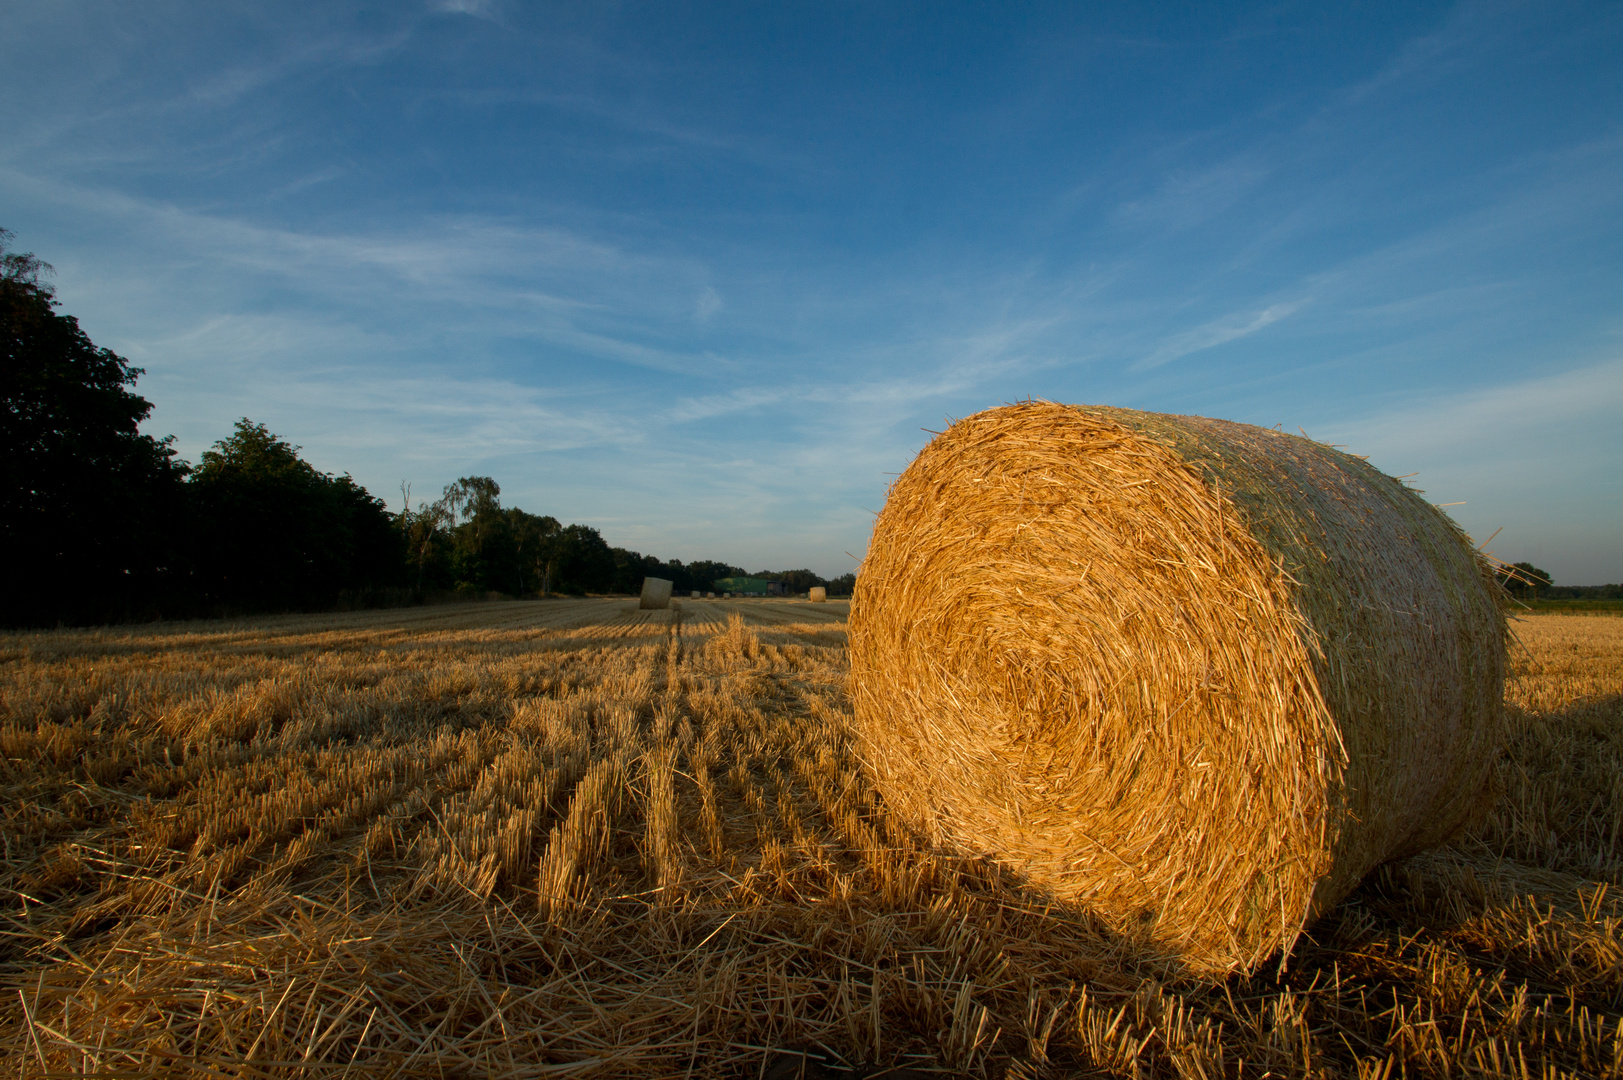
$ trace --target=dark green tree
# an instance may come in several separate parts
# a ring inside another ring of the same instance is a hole
[[[671,580],[677,594],[684,594],[693,589],[704,590],[708,588],[708,584],[699,582],[688,567],[679,560],[673,558],[665,561],[661,568],[654,576]]]
[[[139,432],[153,405],[132,390],[142,371],[114,352],[94,345],[73,317],[58,313],[53,290],[44,280],[51,267],[32,254],[10,251],[13,234],[0,228],[0,562],[8,576],[0,607],[0,621],[13,625],[116,620],[156,614],[178,578],[176,530],[182,518],[184,463],[177,460],[169,439],[156,439]]]
[[[1507,567],[1500,567],[1497,573],[1500,583],[1515,596],[1521,599],[1536,599],[1541,590],[1549,587],[1553,582],[1550,574],[1528,562],[1519,562]]]
[[[686,565],[690,583],[689,587],[704,592],[713,591],[714,582],[718,579],[736,576],[746,576],[746,571],[742,568],[723,562],[711,560],[697,560]]]
[[[448,587],[450,579],[448,556],[454,539],[451,530],[455,519],[442,500],[412,507],[410,483],[403,483],[401,487],[403,509],[396,518],[404,550],[404,558],[411,570],[413,591],[420,598],[427,587]]]
[[[445,487],[440,502],[448,516],[455,521],[452,572],[459,590],[514,592],[509,581],[513,578],[513,554],[508,535],[508,522],[500,502],[500,486],[492,477],[475,476],[461,478]]]
[[[559,535],[555,569],[556,577],[551,589],[555,591],[574,595],[609,592],[613,584],[616,566],[612,551],[595,528],[578,524],[563,527]]]
[[[674,588],[679,591],[685,588],[686,574],[673,575],[673,571],[680,567],[673,568],[670,562],[660,560],[656,557],[621,548],[611,548],[615,563],[615,572],[608,591],[619,593],[640,593],[644,577],[653,577],[671,580]]]
[[[826,585],[824,579],[807,569],[781,571],[757,571],[750,576],[781,582],[785,587],[786,592],[792,595],[806,592],[812,587],[818,585]]]
[[[516,588],[509,590],[518,596],[537,591],[544,596],[550,591],[557,558],[562,528],[555,517],[533,515],[519,509],[508,509],[506,524]]]
[[[188,485],[194,506],[195,580],[200,599],[207,608],[230,610],[297,610],[331,606],[345,593],[357,596],[405,584],[406,552],[400,531],[382,503],[347,475],[335,477],[319,471],[298,456],[298,448],[268,431],[264,425],[245,418],[238,421],[233,434],[205,452]]]
[[[445,487],[441,499],[410,508],[410,485],[402,485],[403,501],[408,508],[395,518],[405,542],[416,591],[453,588],[475,592],[494,591],[516,596],[547,592],[552,587],[562,544],[562,527],[556,518],[500,506],[500,485],[490,477],[464,477]]]

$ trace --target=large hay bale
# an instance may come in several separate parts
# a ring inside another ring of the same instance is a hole
[[[645,577],[642,586],[639,609],[649,610],[669,609],[673,583],[669,580],[649,577]]]
[[[1210,419],[1028,401],[962,419],[928,445],[892,487],[858,579],[850,620],[851,694],[865,758],[888,802],[941,844],[997,859],[1055,900],[1088,908],[1123,936],[1204,976],[1253,967],[1284,947],[1378,863],[1440,843],[1487,808],[1499,725],[1505,646],[1501,591],[1459,527],[1407,487],[1354,457],[1301,437]]]
[[[808,597],[809,601],[816,603],[826,602],[827,596],[826,587],[822,586],[813,586],[809,588]]]

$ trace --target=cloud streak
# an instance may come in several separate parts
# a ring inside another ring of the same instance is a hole
[[[1623,427],[1616,422],[1623,409],[1623,357],[1497,386],[1431,396],[1359,418],[1330,424],[1323,438],[1347,446],[1391,474],[1420,473],[1413,481],[1438,503],[1465,503],[1449,511],[1479,541],[1502,529],[1494,553],[1513,561],[1531,557],[1565,584],[1596,584],[1618,579],[1623,553],[1623,474],[1615,467],[1623,458]]]
[[[1149,371],[1196,353],[1248,337],[1292,315],[1308,304],[1306,299],[1272,304],[1259,311],[1230,314],[1176,335],[1164,342],[1146,357],[1133,363],[1128,370],[1135,372]]]

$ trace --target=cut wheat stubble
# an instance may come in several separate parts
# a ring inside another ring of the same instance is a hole
[[[773,1076],[774,1061],[815,1048],[849,1065],[959,1067],[976,1077],[1312,1075],[1621,1075],[1616,1003],[1623,992],[1623,914],[1616,897],[1623,856],[1623,619],[1530,618],[1518,624],[1501,799],[1485,823],[1451,846],[1388,867],[1317,925],[1286,971],[1223,984],[1146,982],[1132,952],[1058,906],[1011,895],[993,867],[922,850],[870,787],[849,736],[843,602],[814,607],[791,602],[704,606],[659,621],[616,599],[266,618],[252,625],[199,624],[0,636],[0,1067],[15,1074],[334,1076]],[[569,821],[550,866],[572,865],[562,896],[539,880],[555,827]],[[583,782],[593,767],[616,772],[619,787]]]

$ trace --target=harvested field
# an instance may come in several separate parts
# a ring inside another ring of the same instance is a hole
[[[0,878],[0,1053],[16,1075],[487,1076],[848,1075],[899,1066],[973,1076],[1616,1076],[1623,1072],[1623,915],[1613,894],[1623,870],[1623,620],[1531,615],[1514,624],[1507,751],[1497,767],[1501,799],[1487,821],[1455,845],[1382,868],[1316,925],[1285,967],[1214,985],[1178,982],[1136,963],[1100,926],[1045,910],[989,865],[932,855],[885,811],[855,759],[845,687],[845,602],[678,600],[669,611],[638,611],[636,599],[499,604],[0,636],[0,816],[5,862]]]

